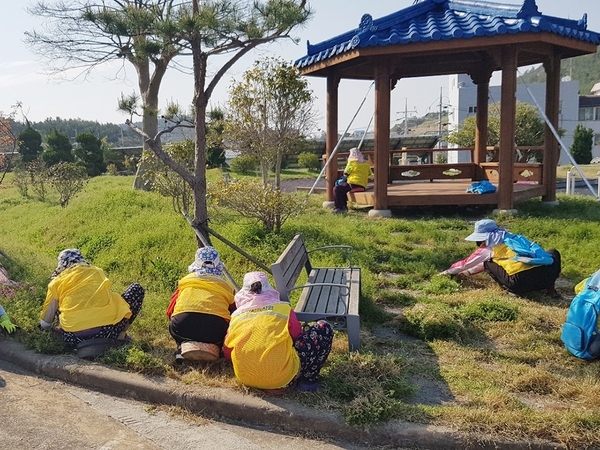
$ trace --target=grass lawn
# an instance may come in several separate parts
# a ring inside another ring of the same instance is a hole
[[[560,341],[560,333],[573,292],[573,286],[600,267],[600,205],[591,197],[558,195],[559,205],[549,209],[536,200],[518,204],[519,217],[496,217],[499,224],[562,253],[563,271],[557,288],[564,298],[555,301],[538,293],[524,298],[509,297],[484,274],[464,279],[434,275],[473,250],[472,244],[462,240],[471,232],[474,221],[491,215],[491,209],[445,208],[433,209],[415,208],[396,211],[392,219],[370,219],[364,211],[352,211],[346,215],[334,215],[322,208],[323,195],[313,195],[299,216],[287,220],[279,234],[265,233],[258,224],[224,209],[210,208],[211,227],[269,266],[298,231],[302,233],[309,248],[343,243],[354,246],[353,262],[362,268],[361,329],[362,351],[348,354],[346,336],[336,336],[333,351],[322,373],[324,389],[315,395],[289,394],[295,400],[320,408],[340,411],[351,425],[363,426],[395,420],[448,426],[466,433],[474,432],[505,439],[544,439],[565,443],[572,447],[600,446],[600,363],[581,361],[569,355]],[[8,177],[0,186],[0,247],[12,260],[0,259],[13,278],[27,284],[26,289],[0,289],[0,302],[20,329],[14,338],[46,354],[64,351],[52,335],[36,328],[49,277],[56,264],[57,254],[64,248],[77,247],[92,262],[104,269],[118,292],[135,280],[145,286],[147,294],[143,310],[131,329],[134,344],[110,353],[103,362],[133,371],[168,376],[188,385],[222,386],[242,390],[226,360],[206,365],[173,366],[174,343],[169,334],[165,311],[177,282],[193,259],[196,246],[194,235],[184,218],[172,209],[170,200],[153,193],[131,190],[133,178],[105,176],[91,179],[84,190],[63,209],[51,193],[46,202],[20,196]],[[256,266],[234,251],[215,240],[227,268],[238,281]],[[343,264],[343,254],[317,254],[312,258],[317,266]]]
[[[599,178],[600,168],[600,164],[590,164],[586,165],[579,165],[579,167],[583,173],[585,177],[592,180],[596,180]],[[557,166],[557,180],[566,179],[567,173],[570,169],[574,167],[573,165],[566,165],[562,166]],[[577,179],[581,179],[580,178],[579,174],[575,168],[573,171],[576,175]]]

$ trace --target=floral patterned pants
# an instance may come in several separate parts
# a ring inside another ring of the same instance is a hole
[[[83,340],[101,338],[116,339],[125,328],[134,321],[141,309],[145,293],[143,287],[138,283],[132,283],[121,295],[129,305],[132,315],[129,319],[125,318],[113,325],[106,325],[89,330],[85,330],[78,332],[62,332],[64,343],[74,347]]]
[[[333,335],[333,328],[328,322],[321,320],[310,326],[305,326],[304,332],[294,341],[294,346],[299,356],[301,365],[299,374],[299,378],[311,382],[317,382],[320,371],[326,360],[332,347]]]

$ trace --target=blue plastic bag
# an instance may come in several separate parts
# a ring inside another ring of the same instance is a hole
[[[554,261],[551,255],[544,250],[539,244],[532,242],[524,236],[519,234],[507,234],[504,240],[504,244],[516,253],[514,259],[527,264],[538,265],[551,265]]]
[[[468,193],[483,194],[488,193],[492,193],[496,192],[496,187],[487,180],[477,181],[473,183],[467,188],[466,192]]]

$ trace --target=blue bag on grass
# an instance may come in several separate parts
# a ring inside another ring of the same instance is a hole
[[[566,321],[562,327],[561,338],[567,350],[575,356],[583,359],[590,360],[600,357],[600,336],[598,328],[598,317],[600,309],[600,293],[599,289],[600,281],[600,271],[598,271],[588,279],[582,291],[574,297],[571,303],[567,314]]]

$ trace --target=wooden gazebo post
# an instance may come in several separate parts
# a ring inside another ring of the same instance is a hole
[[[489,87],[492,71],[486,70],[471,74],[471,78],[477,87],[476,119],[475,138],[475,148],[472,162],[479,165],[478,179],[484,179],[485,175],[480,164],[486,161],[486,154],[488,135]]]
[[[544,64],[546,75],[546,95],[545,112],[546,116],[555,129],[558,130],[558,123],[560,103],[560,56],[556,54],[551,54]],[[546,123],[545,131],[543,163],[543,183],[546,188],[546,195],[542,196],[542,202],[556,202],[556,168],[559,158],[559,152],[558,143],[550,128]]]
[[[376,68],[375,79],[375,123],[374,127],[375,135],[374,164],[374,208],[368,212],[368,216],[387,217],[391,217],[391,212],[388,208],[387,190],[389,177],[390,128],[391,88],[391,77],[389,68],[386,66],[380,66]]]
[[[338,90],[340,79],[336,74],[329,74],[327,78],[327,106],[326,129],[326,159],[328,163],[326,170],[326,194],[327,202],[322,206],[327,207],[333,207],[333,189],[337,178],[338,168],[337,157],[330,161],[332,153],[338,141]]]
[[[514,212],[513,207],[513,177],[515,154],[515,125],[516,103],[516,91],[517,49],[515,45],[508,45],[502,48],[502,70],[501,93],[501,110],[500,131],[499,154],[499,168],[498,211]]]

